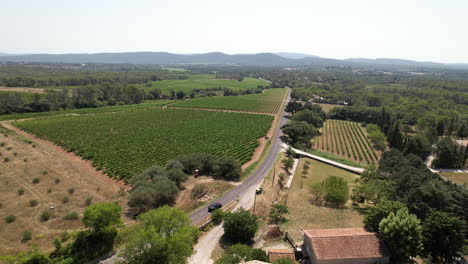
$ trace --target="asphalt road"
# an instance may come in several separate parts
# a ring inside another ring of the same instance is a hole
[[[234,200],[247,194],[251,187],[259,185],[263,179],[268,173],[273,166],[282,146],[281,136],[283,135],[281,130],[281,126],[285,124],[287,120],[287,113],[283,111],[282,117],[272,139],[270,149],[265,159],[250,176],[239,185],[224,195],[213,202],[218,202],[225,205]],[[190,215],[193,226],[198,224],[209,215],[208,211],[208,205],[202,208],[201,208]],[[290,98],[290,94],[288,94],[285,105],[289,102]],[[254,195],[253,193],[250,195]]]

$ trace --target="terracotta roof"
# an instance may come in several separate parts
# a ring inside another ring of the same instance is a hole
[[[377,233],[369,232],[362,228],[348,228],[346,229],[333,229],[311,230],[305,230],[304,234],[312,240],[312,249],[314,252],[316,258],[320,260],[333,259],[343,259],[366,258],[380,258],[389,256],[384,244]]]
[[[273,262],[281,258],[288,258],[292,260],[295,260],[295,257],[293,249],[269,249],[268,251],[268,255],[270,262]]]

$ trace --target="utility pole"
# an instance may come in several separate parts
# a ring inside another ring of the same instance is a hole
[[[275,167],[274,170],[272,182],[272,187],[273,189],[275,178]]]
[[[255,211],[256,199],[257,194],[258,193],[254,192],[254,200],[253,213],[251,214],[255,215]]]

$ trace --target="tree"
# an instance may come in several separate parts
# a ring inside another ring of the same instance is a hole
[[[224,218],[226,214],[222,209],[215,209],[211,214],[212,220],[216,225],[221,223]]]
[[[140,182],[134,187],[130,193],[128,205],[136,210],[137,214],[168,204],[172,204],[175,200],[178,194],[179,190],[175,182],[168,179],[167,176],[160,176],[155,178],[153,182]]]
[[[228,213],[224,218],[223,229],[224,227],[224,235],[226,239],[233,243],[246,243],[250,241],[254,236],[258,228],[258,224],[257,217],[253,215],[248,211],[247,211],[241,207],[237,212],[232,213]]]
[[[302,104],[296,101],[290,101],[287,105],[285,109],[285,111],[291,113],[293,115],[297,112],[303,109]]]
[[[281,127],[282,131],[287,135],[290,143],[294,146],[299,147],[303,147],[307,148],[311,146],[311,141],[318,133],[317,129],[313,126],[305,122],[297,122],[293,121],[293,122],[287,124]]]
[[[419,219],[414,215],[410,214],[407,209],[399,209],[396,214],[392,212],[379,223],[379,231],[392,257],[396,262],[406,260],[410,257],[415,257],[422,252],[422,230]]]
[[[323,120],[319,113],[314,112],[308,109],[304,109],[304,110],[298,112],[293,116],[292,120],[299,122],[303,121],[314,126],[315,128],[319,128],[323,126]]]
[[[213,171],[213,175],[215,178],[219,178],[227,180],[239,180],[242,170],[240,165],[234,158],[228,157],[221,157],[217,158],[214,164],[212,169]]]
[[[288,158],[283,159],[282,162],[283,165],[286,171],[289,172],[289,170],[293,167],[294,163],[294,160],[293,159],[288,157]]]
[[[264,261],[268,261],[268,257],[265,251],[258,249],[254,249],[246,245],[240,244],[231,245],[227,250],[226,254],[222,256],[219,260],[216,261],[216,264],[237,264],[243,262],[254,260]]]
[[[349,190],[347,182],[342,178],[340,177],[333,176],[329,176],[324,180],[324,184],[325,194],[324,198],[326,202],[331,204],[335,206],[341,206],[345,204],[348,200],[349,196]]]
[[[364,218],[364,223],[367,228],[372,231],[377,232],[379,231],[379,225],[382,220],[387,217],[391,213],[395,213],[402,209],[406,208],[405,204],[400,202],[387,200],[384,200],[376,205],[370,208]]]
[[[271,208],[269,213],[270,223],[273,223],[277,225],[280,223],[284,222],[286,220],[284,216],[284,214],[288,214],[288,210],[287,206],[279,204],[274,204]]]
[[[187,258],[193,253],[193,247],[200,234],[199,230],[195,227],[191,226],[191,222],[188,216],[181,210],[177,208],[166,206],[149,211],[138,216],[139,224],[131,227],[124,231],[122,235],[127,242],[125,247],[120,254],[123,259],[123,263],[130,264],[148,264],[156,262],[162,264],[185,263]]]
[[[426,218],[423,224],[422,231],[423,235],[424,253],[428,256],[436,263],[454,263],[459,256],[459,252],[462,252],[464,244],[463,225],[462,221],[444,212],[433,210]]]
[[[450,137],[445,137],[437,142],[436,147],[435,154],[436,152],[436,157],[433,162],[434,167],[439,168],[456,168],[463,167],[466,162],[465,150],[466,151],[465,147],[458,147],[453,141]]]
[[[86,208],[84,213],[83,220],[85,227],[91,227],[94,231],[98,232],[108,228],[114,228],[122,224],[121,216],[122,210],[120,206],[114,203],[108,202],[103,203],[97,203],[90,206]]]

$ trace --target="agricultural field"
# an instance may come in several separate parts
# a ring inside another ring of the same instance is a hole
[[[147,100],[140,104],[136,104],[117,106],[107,106],[95,108],[87,108],[71,109],[56,111],[25,113],[8,114],[4,115],[0,115],[0,121],[7,120],[20,119],[42,117],[47,117],[60,115],[81,114],[92,114],[110,112],[116,112],[127,111],[142,110],[156,108],[160,108],[165,105],[178,101],[176,100]]]
[[[87,160],[92,160],[93,166],[111,176],[120,179],[126,179],[154,164],[163,165],[169,160],[179,155],[193,153],[207,153],[222,156],[232,156],[242,163],[249,161],[259,143],[259,139],[265,136],[273,121],[273,116],[236,113],[228,113],[216,111],[197,111],[182,109],[167,109],[155,108],[141,111],[127,111],[75,116],[63,116],[14,122],[15,126],[39,137],[53,142],[67,150],[72,151]]]
[[[90,166],[83,166],[83,160],[78,161],[70,158],[71,154],[42,142],[31,141],[11,131],[0,127],[0,255],[15,254],[21,251],[30,250],[34,243],[41,251],[48,251],[54,248],[53,242],[55,237],[66,239],[64,232],[71,234],[74,230],[84,227],[80,220],[86,205],[106,201],[117,202],[126,209],[126,198],[122,195],[121,186],[104,175],[98,173]],[[24,231],[31,231],[31,240],[24,239]],[[48,219],[42,218],[44,212],[51,213]]]
[[[198,108],[215,109],[232,110],[271,114],[277,114],[281,108],[281,106],[285,99],[286,92],[286,88],[276,88],[274,89],[267,89],[262,92],[264,93],[238,96],[224,96],[204,97],[196,98],[175,103],[171,105],[177,107]]]
[[[363,227],[363,217],[360,213],[353,209],[349,202],[344,208],[334,208],[322,206],[318,206],[313,203],[314,197],[310,187],[321,182],[329,176],[335,176],[343,178],[348,184],[351,193],[352,187],[359,176],[341,169],[307,158],[302,158],[298,164],[288,196],[286,204],[290,212],[285,216],[289,220],[281,226],[282,231],[287,232],[293,237],[295,241],[300,241],[304,238],[300,228],[307,229],[347,228]]]
[[[313,146],[316,149],[334,154],[335,155],[351,160],[363,165],[377,164],[381,154],[373,148],[366,134],[365,129],[361,127],[358,123],[338,120],[327,120],[321,130],[322,135],[314,139]]]
[[[152,82],[150,87],[144,85],[140,85],[140,88],[143,88],[147,90],[151,90],[156,88],[161,89],[162,93],[166,95],[170,95],[171,90],[178,91],[182,91],[187,94],[196,89],[200,89],[217,88],[221,87],[228,88],[235,90],[241,90],[253,88],[257,88],[259,85],[268,87],[269,83],[258,79],[252,78],[246,78],[242,81],[224,79],[204,78],[200,78],[204,76],[209,77],[211,75],[201,75],[201,77],[198,75],[188,75],[195,77],[183,80],[165,80]]]

